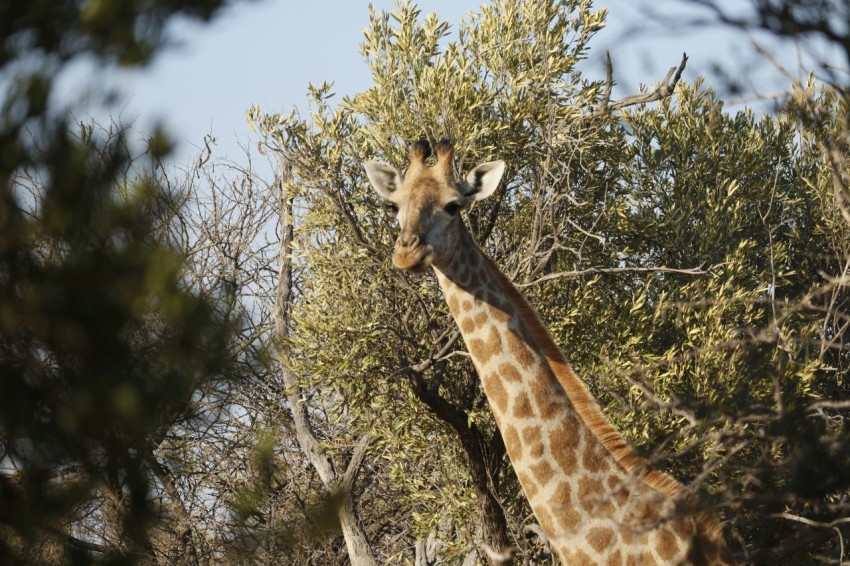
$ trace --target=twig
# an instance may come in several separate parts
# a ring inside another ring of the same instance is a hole
[[[816,521],[803,517],[784,512],[773,514],[772,517],[784,519],[801,523],[810,526],[820,528],[834,530],[837,536],[839,543],[839,551],[838,564],[845,564],[844,557],[844,537],[839,526],[846,524],[850,524],[850,517],[843,517],[826,523]]]
[[[563,278],[579,276],[594,273],[602,273],[606,274],[619,273],[644,273],[649,272],[670,273],[674,273],[686,275],[703,275],[711,273],[711,270],[717,266],[712,266],[706,270],[701,267],[689,268],[645,267],[619,267],[613,268],[597,267],[592,267],[580,270],[565,271],[549,274],[527,283],[515,283],[517,287],[521,288],[530,287],[544,282]]]
[[[610,53],[610,51],[606,51],[606,76],[605,89],[597,109],[597,112],[602,113],[609,107],[613,84],[613,68]]]

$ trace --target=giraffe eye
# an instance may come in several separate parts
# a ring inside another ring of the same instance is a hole
[[[444,211],[451,216],[456,216],[463,206],[459,202],[451,202],[444,206]]]

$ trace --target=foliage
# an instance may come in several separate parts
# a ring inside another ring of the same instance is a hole
[[[464,215],[476,239],[529,297],[611,420],[650,461],[687,483],[723,521],[742,558],[751,562],[808,563],[846,559],[848,477],[847,291],[850,242],[846,95],[834,85],[803,82],[769,115],[724,111],[722,98],[699,80],[653,106],[609,103],[607,84],[584,77],[582,63],[606,15],[586,0],[496,0],[462,22],[456,31],[407,0],[390,13],[372,11],[361,48],[374,82],[366,91],[336,101],[331,84],[311,85],[310,108],[285,114],[248,113],[275,178],[266,179],[251,153],[241,162],[214,156],[212,139],[186,172],[161,164],[169,144],[155,133],[142,153],[129,149],[124,128],[96,129],[84,123],[76,135],[47,103],[54,69],[84,52],[106,61],[143,62],[159,47],[168,13],[211,17],[219,2],[34,4],[0,7],[5,76],[12,77],[0,114],[0,235],[1,421],[0,552],[20,562],[355,563],[342,523],[353,520],[382,563],[488,561],[485,549],[516,550],[527,563],[553,563],[514,477],[473,368],[434,279],[398,273],[388,264],[396,227],[366,182],[361,163],[372,157],[403,167],[409,141],[453,139],[459,174],[490,158],[508,161],[504,187]]]
[[[504,510],[508,540],[528,556],[540,552],[524,537],[530,516],[508,467],[476,379],[433,280],[391,272],[387,259],[393,237],[392,218],[369,192],[359,163],[370,157],[403,166],[407,143],[419,138],[455,140],[459,172],[493,157],[509,161],[506,185],[494,202],[475,206],[466,219],[478,241],[529,296],[601,404],[632,444],[719,506],[743,555],[755,561],[779,551],[798,557],[838,553],[834,530],[822,537],[822,527],[846,516],[846,411],[847,386],[844,338],[847,230],[821,141],[841,137],[841,97],[812,83],[792,103],[768,116],[724,112],[721,101],[699,81],[653,107],[628,108],[615,116],[600,110],[604,85],[585,79],[577,68],[605,17],[586,2],[496,2],[463,21],[454,41],[436,15],[423,17],[414,5],[402,2],[392,14],[375,12],[361,48],[373,74],[373,87],[333,105],[331,84],[313,86],[310,116],[249,113],[256,127],[287,161],[299,199],[297,259],[303,291],[295,308],[290,361],[311,391],[331,400],[330,413],[356,430],[372,430],[385,474],[374,479],[400,491],[413,539],[436,533],[445,540],[444,556],[458,556],[487,543],[487,489],[476,488],[478,457]],[[404,550],[384,551],[386,558],[403,560]],[[826,120],[811,121],[814,100]]]
[[[631,113],[624,119],[635,138],[625,181],[632,187],[627,212],[612,236],[615,247],[641,266],[675,265],[702,269],[702,276],[661,272],[618,284],[632,288],[617,310],[589,314],[602,317],[617,329],[609,344],[599,344],[600,355],[590,370],[596,381],[629,403],[630,412],[610,412],[633,441],[649,450],[669,442],[666,450],[675,455],[677,476],[714,483],[712,490],[730,508],[738,534],[755,554],[771,549],[796,528],[770,521],[787,512],[829,522],[846,511],[825,503],[849,487],[833,478],[847,468],[843,433],[815,408],[822,400],[844,400],[848,392],[840,347],[826,347],[827,336],[836,331],[831,321],[847,293],[834,283],[844,270],[844,252],[835,249],[834,238],[843,231],[829,181],[818,169],[824,167],[820,152],[798,142],[800,132],[787,114],[755,118],[747,109],[732,115],[720,112],[714,95],[697,87],[681,87],[676,100]],[[815,450],[828,473],[819,472],[804,464]],[[835,302],[825,309],[821,299],[825,293]],[[646,407],[659,404],[667,410],[647,412]]]
[[[193,420],[193,401],[202,389],[228,380],[228,345],[232,328],[216,301],[203,297],[185,285],[183,256],[163,243],[171,201],[154,173],[170,146],[162,134],[151,135],[142,154],[130,148],[123,127],[103,129],[80,123],[78,134],[71,134],[67,119],[53,102],[53,74],[69,61],[87,54],[101,61],[145,62],[160,45],[163,26],[176,13],[208,20],[221,4],[220,0],[190,3],[152,2],[4,2],[0,8],[0,73],[6,86],[0,96],[0,366],[0,553],[8,563],[86,563],[101,561],[130,564],[155,555],[158,519],[163,507],[157,495],[174,487],[155,453],[172,428]]]
[[[208,22],[225,3],[221,0],[198,0],[188,3],[175,0],[133,0],[125,2],[88,0],[83,2],[71,0],[61,0],[53,2],[4,2],[0,7],[0,34],[4,39],[0,55],[0,67],[6,70],[8,65],[14,65],[34,57],[42,58],[55,65],[88,54],[112,62],[116,61],[126,64],[139,64],[147,62],[165,43],[164,31],[168,22],[177,15]]]

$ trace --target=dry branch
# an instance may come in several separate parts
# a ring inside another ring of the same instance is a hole
[[[704,270],[702,267],[688,268],[671,268],[663,267],[620,267],[616,268],[594,267],[579,270],[563,271],[549,274],[526,283],[514,283],[517,287],[522,288],[531,287],[544,282],[565,278],[597,273],[602,274],[633,273],[673,273],[693,276],[710,274],[717,265]]]
[[[657,87],[652,92],[630,95],[611,103],[610,98],[613,82],[613,72],[609,53],[606,57],[606,82],[604,94],[597,108],[597,114],[621,109],[630,106],[658,101],[671,96],[686,66],[688,58],[684,52],[679,67],[670,67],[665,77]]]

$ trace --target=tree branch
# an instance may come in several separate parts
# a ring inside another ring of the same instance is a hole
[[[292,296],[292,266],[291,249],[293,236],[292,213],[294,195],[290,194],[287,187],[289,166],[284,157],[278,154],[277,158],[280,169],[280,211],[281,237],[279,255],[279,276],[274,311],[275,332],[281,343],[288,337],[291,300]],[[285,353],[281,351],[279,365],[287,399],[292,416],[298,442],[311,464],[317,472],[323,484],[327,487],[337,482],[337,475],[331,459],[327,456],[313,432],[309,420],[306,406],[303,401],[300,387],[285,358]]]
[[[108,555],[117,552],[115,548],[105,545],[77,538],[69,534],[54,528],[47,528],[48,532],[57,539],[63,541],[76,548],[84,551],[98,553],[104,555]]]
[[[352,490],[357,475],[364,461],[371,438],[371,434],[367,433],[362,435],[352,454],[350,461],[340,481],[340,485],[345,489]]]
[[[606,58],[606,87],[602,98],[597,109],[597,113],[609,112],[631,106],[653,102],[666,98],[672,95],[688,60],[687,54],[683,53],[682,59],[678,67],[671,67],[665,77],[657,87],[651,92],[627,96],[613,103],[609,103],[611,90],[613,82],[613,74],[610,55]]]
[[[166,492],[172,501],[172,509],[179,519],[181,526],[180,539],[181,543],[189,547],[189,553],[194,564],[200,564],[199,552],[195,542],[195,524],[187,509],[176,485],[171,470],[157,459],[152,449],[143,456],[150,469],[162,484]],[[201,545],[203,545],[203,539],[201,539]]]
[[[705,275],[711,273],[712,269],[719,266],[713,266],[707,269],[702,269],[701,267],[691,268],[644,267],[622,267],[616,268],[592,267],[580,270],[566,271],[549,274],[527,283],[514,283],[519,288],[531,287],[544,282],[559,279],[584,275],[594,273],[602,273],[606,274],[619,273],[627,273],[631,272],[638,273],[656,272],[663,273],[673,273],[685,275]]]

